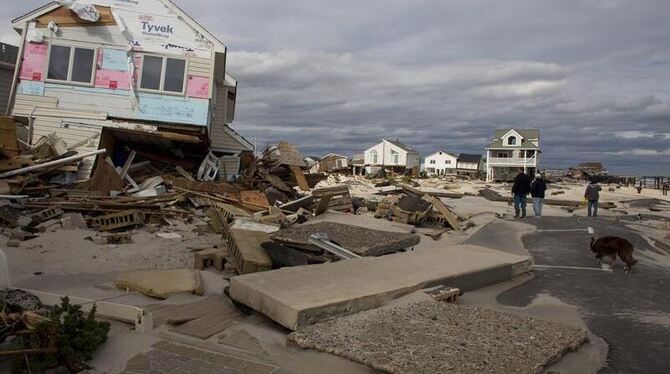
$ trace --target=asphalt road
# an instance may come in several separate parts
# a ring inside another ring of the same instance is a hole
[[[653,247],[635,231],[614,220],[604,218],[544,217],[539,219],[527,219],[522,222],[536,226],[537,231],[523,236],[522,240],[525,247],[534,258],[536,264],[550,267],[536,268],[534,279],[497,297],[500,304],[521,307],[527,306],[538,294],[548,294],[577,307],[592,332],[605,340],[609,346],[607,365],[601,369],[601,373],[670,373],[670,365],[667,358],[670,353],[670,268],[644,254],[667,255]],[[630,274],[623,273],[623,263],[619,260],[615,263],[613,272],[560,268],[561,266],[599,268],[589,248],[590,237],[616,234],[629,240],[635,245],[635,255],[639,262]],[[471,242],[485,241],[489,234],[500,237],[500,230],[494,225],[483,229],[472,238]],[[587,231],[589,227],[593,229],[593,235]]]

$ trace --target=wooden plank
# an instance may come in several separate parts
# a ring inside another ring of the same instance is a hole
[[[315,216],[317,216],[327,211],[330,203],[331,197],[330,195],[326,195],[321,198],[315,210],[314,215]]]
[[[59,28],[66,27],[97,26],[114,26],[116,23],[112,14],[110,7],[96,5],[95,7],[98,11],[100,15],[99,21],[93,22],[79,18],[75,12],[66,7],[62,6],[48,13],[37,18],[36,27],[39,28],[46,28],[50,21],[54,21],[58,26]]]
[[[120,176],[123,180],[125,178],[132,163],[136,155],[136,151],[133,150],[129,155],[121,171]]]
[[[90,184],[90,190],[100,192],[109,195],[110,191],[121,191],[124,187],[124,183],[122,178],[118,174],[114,168],[106,162],[98,162],[97,166]]]
[[[433,197],[429,195],[425,195],[424,198],[427,201],[431,202],[436,209],[440,212],[447,221],[452,228],[457,231],[462,231],[458,218],[445,204],[437,198]]]
[[[262,192],[254,190],[248,191],[240,191],[240,202],[243,207],[248,210],[253,212],[264,211],[269,211],[270,205],[265,194]]]
[[[302,170],[300,166],[295,165],[291,165],[289,166],[297,182],[300,189],[300,190],[305,191],[309,191],[310,189],[309,185]]]
[[[16,125],[13,117],[0,117],[0,147],[7,156],[11,157],[15,157],[19,155],[19,150],[17,141],[16,130]]]

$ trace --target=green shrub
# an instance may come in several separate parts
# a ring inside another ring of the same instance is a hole
[[[48,312],[49,322],[43,322],[36,327],[34,334],[21,336],[13,341],[17,343],[17,349],[33,349],[48,348],[52,338],[57,351],[57,353],[29,355],[27,360],[22,356],[14,360],[13,373],[40,373],[57,366],[65,366],[70,372],[75,373],[89,368],[86,362],[92,360],[92,355],[106,340],[111,326],[108,322],[95,320],[96,307],[94,306],[86,316],[79,305],[70,305],[68,297],[63,297],[61,306],[56,306]]]

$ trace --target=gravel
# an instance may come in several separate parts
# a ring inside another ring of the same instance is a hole
[[[370,366],[375,369],[395,373],[539,373],[547,366],[558,361],[566,352],[575,350],[587,341],[587,332],[583,329],[559,323],[469,306],[450,304],[430,300],[414,303],[401,307],[387,308],[304,327],[288,336],[288,340],[303,348],[310,348],[344,357]]]

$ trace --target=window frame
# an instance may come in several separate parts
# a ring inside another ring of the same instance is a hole
[[[507,146],[517,146],[517,144],[518,140],[516,136],[512,135],[507,138]],[[513,139],[513,143],[512,141]]]
[[[185,97],[187,92],[189,58],[181,58],[174,56],[170,56],[148,53],[142,53],[142,64],[138,76],[138,91],[143,92],[165,95],[180,96]],[[165,72],[168,58],[169,59],[184,61],[184,77],[182,87],[182,92],[170,91],[164,91],[165,79]],[[158,90],[150,89],[141,87],[144,67],[144,61],[146,56],[161,58],[162,62],[160,76],[160,84]]]
[[[53,83],[66,84],[87,87],[94,87],[96,75],[99,49],[99,46],[94,46],[82,44],[62,44],[57,42],[55,43],[49,43],[47,54],[47,60],[44,73],[44,81],[47,83]],[[89,82],[72,81],[72,76],[74,64],[75,50],[78,49],[87,49],[93,51],[93,59],[91,67],[91,77]],[[70,49],[69,55],[67,79],[64,80],[49,78],[49,69],[51,61],[51,52],[53,46],[68,48]]]
[[[373,164],[377,164],[378,162],[378,152],[374,149],[373,148],[370,152],[370,162]]]

